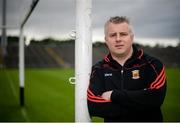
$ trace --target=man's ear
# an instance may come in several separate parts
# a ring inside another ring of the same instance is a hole
[[[106,36],[105,35],[104,37],[105,43],[107,40]]]
[[[134,34],[131,34],[131,38],[133,42],[134,39]]]
[[[107,37],[106,36],[104,37],[105,43],[106,48],[108,48],[107,43]]]

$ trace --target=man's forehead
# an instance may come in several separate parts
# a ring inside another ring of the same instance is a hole
[[[129,27],[129,25],[125,22],[121,23],[109,23],[108,26],[111,27],[111,26],[114,27]]]
[[[129,25],[128,24],[124,22],[125,23],[120,23],[116,24],[112,23],[109,23],[107,28],[108,28],[109,31],[117,31],[128,32],[129,30]]]

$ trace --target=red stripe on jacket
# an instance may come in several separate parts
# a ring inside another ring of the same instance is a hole
[[[106,100],[99,96],[95,96],[89,88],[88,91],[88,95],[87,93],[88,98],[87,99],[92,102],[101,103],[112,102],[110,100]]]
[[[163,67],[162,71],[160,73],[157,77],[156,79],[152,84],[151,82],[150,89],[158,89],[164,85],[166,79],[165,72],[165,68]]]

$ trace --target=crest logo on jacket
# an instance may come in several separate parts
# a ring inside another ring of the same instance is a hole
[[[139,70],[133,70],[132,73],[132,79],[139,79],[140,77]]]

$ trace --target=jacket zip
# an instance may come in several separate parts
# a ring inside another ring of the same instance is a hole
[[[124,73],[123,67],[121,70],[121,90],[123,90],[124,82],[123,71]]]

